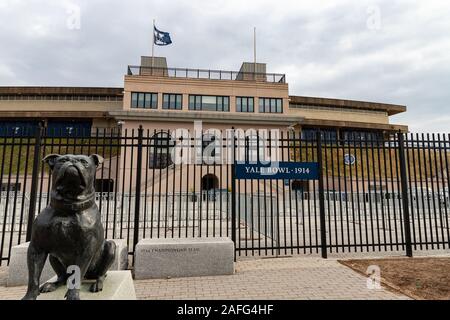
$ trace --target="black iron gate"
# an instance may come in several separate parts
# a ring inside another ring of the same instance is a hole
[[[29,239],[33,218],[47,205],[51,181],[48,170],[40,160],[47,154],[54,153],[100,154],[106,160],[97,170],[96,201],[102,215],[106,238],[126,238],[131,254],[137,241],[143,238],[178,237],[231,237],[235,242],[237,255],[271,255],[320,254],[324,257],[330,253],[382,251],[402,251],[409,255],[415,250],[444,249],[449,248],[449,187],[450,137],[446,135],[395,134],[384,138],[369,134],[354,135],[343,138],[322,134],[304,139],[297,133],[280,132],[278,136],[253,134],[235,135],[233,130],[215,136],[208,132],[187,137],[165,130],[126,129],[122,130],[96,129],[88,133],[75,131],[69,137],[41,128],[30,133],[0,137],[0,253],[1,263],[9,262],[12,247]],[[321,177],[316,181],[288,180],[238,180],[233,177],[236,154],[244,160],[278,152],[278,160],[296,162],[319,162]],[[188,155],[186,162],[179,162],[174,158],[176,154],[182,157]],[[208,158],[202,154],[212,150]]]

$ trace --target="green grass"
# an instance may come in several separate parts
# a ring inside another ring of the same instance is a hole
[[[322,150],[323,169],[328,176],[338,176],[356,179],[356,174],[359,178],[384,179],[396,179],[400,174],[400,159],[398,150],[394,148],[373,147],[364,148],[356,147],[326,146]],[[426,175],[440,178],[445,177],[450,169],[450,151],[443,151],[422,149],[407,150],[407,171],[409,176],[418,179],[424,179]],[[291,159],[298,161],[317,161],[317,149],[296,148],[291,153]],[[356,163],[353,165],[345,165],[344,160],[344,154],[353,154],[356,158]]]
[[[115,156],[119,154],[119,147],[116,139],[105,138],[89,139],[47,138],[42,141],[41,152],[41,159],[46,155],[54,153],[61,154],[83,154],[88,155],[96,153],[102,156],[106,159]],[[24,174],[27,170],[27,174],[31,174],[33,165],[35,138],[2,138],[0,141],[0,174],[7,175],[11,172],[13,174]]]

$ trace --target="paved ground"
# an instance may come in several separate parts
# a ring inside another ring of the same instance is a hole
[[[390,292],[384,289],[378,290],[368,290],[366,284],[366,278],[346,267],[341,265],[333,258],[326,260],[315,257],[303,257],[297,257],[241,260],[236,263],[236,274],[229,276],[201,277],[155,280],[143,280],[135,281],[136,292],[139,299],[230,299],[234,300],[247,299],[375,299],[407,299],[407,297]],[[0,300],[7,299],[19,299],[25,293],[25,287],[6,288],[7,267],[0,267]]]

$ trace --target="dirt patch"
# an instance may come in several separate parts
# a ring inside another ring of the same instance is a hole
[[[400,292],[415,299],[438,300],[450,300],[450,258],[391,258],[389,259],[347,260],[339,260],[340,263],[356,271],[361,274],[367,275],[366,272],[369,266],[374,265],[379,266],[381,271],[381,283],[389,289]]]

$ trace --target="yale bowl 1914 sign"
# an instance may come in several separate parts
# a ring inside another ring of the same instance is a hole
[[[235,166],[235,173],[236,179],[268,179],[299,180],[319,180],[319,165],[315,162],[271,162],[266,164],[260,163],[248,163],[250,162],[241,163],[237,162]]]

